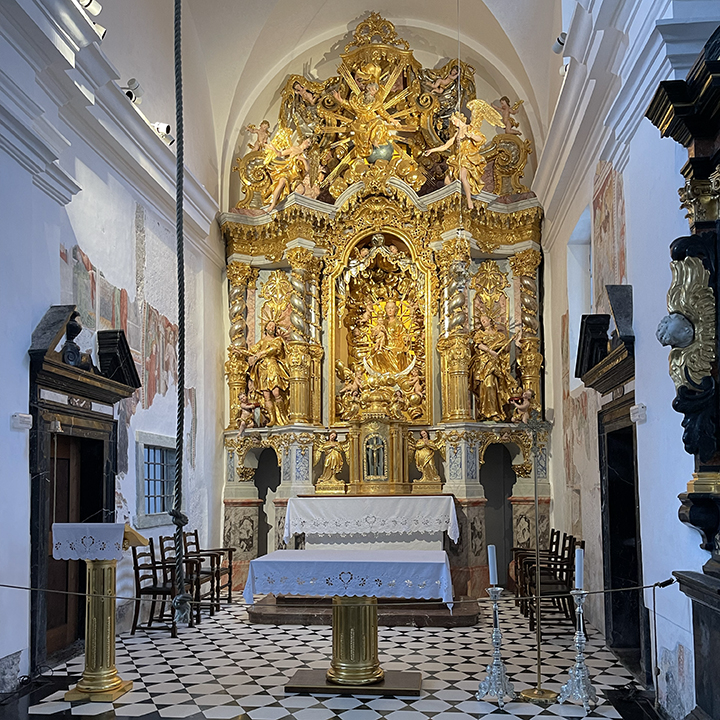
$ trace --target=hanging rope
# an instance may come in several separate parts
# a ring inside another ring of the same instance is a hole
[[[185,590],[184,555],[183,529],[189,520],[182,512],[182,496],[185,376],[185,298],[184,253],[183,204],[184,154],[183,121],[181,29],[181,14],[182,0],[174,0],[174,60],[176,115],[176,226],[178,305],[178,354],[176,449],[174,491],[174,508],[169,512],[175,525],[175,575],[176,595],[173,601],[176,623],[190,623],[191,597]]]

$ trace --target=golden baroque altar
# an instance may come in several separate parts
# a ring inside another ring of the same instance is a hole
[[[219,216],[226,247],[231,339],[225,367],[229,391],[229,418],[225,442],[228,453],[228,485],[252,482],[262,449],[273,447],[282,469],[283,494],[453,492],[459,497],[483,497],[468,487],[477,483],[486,447],[496,442],[512,447],[515,474],[526,481],[531,475],[530,435],[523,426],[532,410],[542,411],[542,339],[539,282],[542,207],[521,181],[532,143],[522,138],[515,116],[522,101],[511,105],[507,96],[490,103],[475,97],[474,68],[457,59],[433,69],[422,68],[390,22],[373,13],[356,27],[334,76],[322,82],[291,74],[281,91],[280,112],[275,130],[268,121],[246,127],[257,139],[237,162],[240,199],[232,211]],[[226,498],[250,502],[251,492],[233,491]],[[487,140],[493,125],[499,132]]]

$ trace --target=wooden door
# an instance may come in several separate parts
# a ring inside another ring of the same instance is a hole
[[[80,592],[80,574],[83,570],[79,561],[55,560],[52,556],[52,538],[50,534],[48,541],[49,560],[48,565],[47,586],[50,591],[56,590],[61,592],[48,592],[46,597],[47,617],[46,650],[48,655],[63,650],[78,639],[78,595],[60,594],[66,592]],[[80,494],[80,453],[79,440],[66,436],[57,436],[57,446],[54,435],[51,440],[50,479],[48,511],[49,515],[48,528],[55,522],[79,522]]]

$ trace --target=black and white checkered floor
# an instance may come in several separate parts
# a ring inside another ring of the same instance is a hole
[[[478,702],[474,697],[491,655],[489,620],[468,628],[380,628],[380,662],[385,669],[422,671],[422,697],[382,698],[369,696],[285,695],[284,684],[299,668],[327,668],[331,651],[331,627],[322,626],[279,626],[249,625],[242,606],[231,606],[194,628],[181,629],[177,640],[160,630],[119,637],[116,663],[122,678],[134,680],[134,689],[114,703],[66,703],[60,690],[28,708],[29,717],[78,718],[186,718],[192,720],[220,720],[245,716],[253,720],[379,720],[477,720],[488,717],[512,719],[582,717],[586,712],[576,703],[557,704],[545,709],[515,701],[499,709],[494,697]],[[509,675],[517,690],[535,686],[535,637],[511,602],[504,602],[502,611],[503,653]],[[622,718],[603,696],[603,691],[632,683],[631,676],[604,646],[598,633],[592,631],[587,648],[587,663],[601,702],[587,718]],[[572,629],[568,626],[566,635],[549,636],[544,644],[543,686],[557,691],[567,678],[567,669],[573,664]],[[81,674],[83,658],[76,658],[54,673]]]

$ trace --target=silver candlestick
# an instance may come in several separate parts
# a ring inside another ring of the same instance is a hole
[[[576,631],[574,637],[574,644],[576,653],[574,666],[569,669],[569,680],[562,686],[557,702],[562,703],[569,699],[577,700],[581,702],[586,712],[590,711],[597,702],[597,694],[591,682],[585,661],[584,650],[586,643],[583,620],[583,606],[588,593],[580,589],[571,590],[576,610]]]
[[[502,708],[504,704],[504,698],[506,694],[512,701],[516,696],[512,683],[507,680],[505,666],[502,660],[500,650],[502,642],[502,636],[499,626],[499,616],[498,601],[503,589],[495,585],[486,589],[493,603],[493,630],[492,634],[493,656],[492,663],[488,665],[486,670],[487,676],[479,685],[476,697],[479,701],[489,694],[497,697],[499,707]]]

